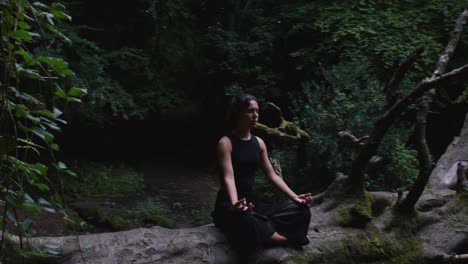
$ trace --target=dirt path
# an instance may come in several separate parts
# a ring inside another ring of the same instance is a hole
[[[210,214],[213,207],[218,187],[218,180],[216,175],[207,171],[196,163],[178,162],[174,159],[168,159],[154,158],[154,159],[143,161],[138,165],[138,170],[144,174],[146,189],[150,190],[156,194],[170,206],[168,216],[176,221],[176,228],[191,227],[209,223],[211,222]]]

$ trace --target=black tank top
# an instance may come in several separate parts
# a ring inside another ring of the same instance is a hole
[[[261,156],[261,149],[258,141],[255,135],[251,134],[250,140],[243,140],[233,133],[231,133],[226,136],[230,139],[232,147],[231,158],[238,198],[245,198],[249,201],[255,200],[254,188],[255,186],[255,173],[260,164]],[[224,186],[223,179],[221,174],[221,185]]]

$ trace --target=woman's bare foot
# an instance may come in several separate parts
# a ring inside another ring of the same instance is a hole
[[[287,243],[287,238],[281,235],[276,232],[270,237],[270,242],[271,244],[276,246],[277,245],[283,245]]]

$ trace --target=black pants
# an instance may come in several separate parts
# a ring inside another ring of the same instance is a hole
[[[290,201],[285,203],[275,204],[264,204],[260,203],[256,204],[254,211],[247,213],[238,212],[230,207],[222,206],[218,203],[212,215],[214,224],[219,227],[233,246],[239,250],[245,251],[249,251],[259,247],[267,245],[269,238],[276,232],[288,239],[288,244],[295,246],[301,246],[308,243],[307,234],[311,217],[308,205],[301,205]]]

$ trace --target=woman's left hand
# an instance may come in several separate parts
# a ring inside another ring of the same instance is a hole
[[[305,194],[301,194],[295,197],[293,200],[294,201],[300,204],[310,204],[312,201],[312,195],[311,193],[307,193]]]

